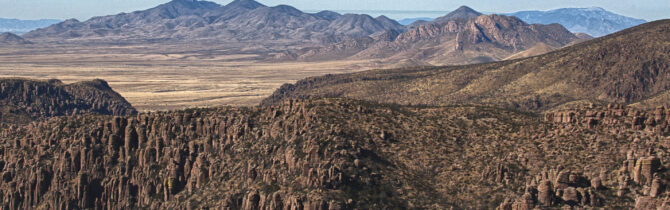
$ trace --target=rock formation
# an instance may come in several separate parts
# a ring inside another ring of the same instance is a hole
[[[33,120],[42,119],[55,116],[63,116],[85,114],[128,115],[138,112],[121,96],[112,90],[106,82],[102,80],[96,80],[71,84],[64,84],[58,80],[39,81],[15,78],[0,79],[0,122],[24,123]]]
[[[656,134],[656,128],[666,126],[670,115],[664,112],[655,125],[642,128],[630,126],[636,117],[656,116],[656,112],[648,112],[620,106],[584,106],[548,113],[543,117],[500,109],[474,106],[428,107],[401,106],[343,99],[320,99],[316,100],[288,100],[273,106],[242,108],[191,109],[182,111],[148,113],[122,117],[86,115],[52,118],[19,126],[4,124],[0,137],[0,151],[3,155],[0,161],[0,198],[5,209],[55,208],[113,208],[188,209],[214,208],[223,209],[281,209],[424,208],[523,209],[565,207],[634,208],[643,209],[665,205],[667,176],[667,135]],[[553,120],[561,113],[572,113],[570,120]]]

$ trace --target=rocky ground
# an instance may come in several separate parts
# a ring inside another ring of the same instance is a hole
[[[316,99],[312,100],[289,100],[268,107],[200,109],[142,114],[125,117],[99,116],[76,116],[52,118],[22,126],[3,124],[0,136],[1,172],[0,193],[4,209],[57,208],[85,208],[108,209],[126,208],[173,209],[444,209],[531,209],[537,207],[632,208],[645,209],[664,206],[669,194],[665,190],[668,180],[669,109],[663,107],[649,113],[617,105],[576,107],[540,115],[479,106],[422,107],[381,104],[345,99]]]
[[[137,113],[137,111],[120,95],[112,90],[106,82],[102,80],[97,80],[68,84],[64,84],[60,81],[55,79],[46,81],[24,79],[20,78],[7,78],[5,79],[0,79],[0,122],[11,123],[26,123],[35,120],[44,119],[49,117],[60,116],[87,114],[128,115]]]

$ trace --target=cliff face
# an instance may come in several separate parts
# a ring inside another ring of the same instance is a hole
[[[42,119],[55,116],[65,116],[92,113],[93,114],[118,115],[126,115],[133,114],[137,112],[122,96],[112,90],[106,82],[102,80],[97,80],[66,85],[57,80],[41,81],[21,79],[0,79],[0,122],[24,123],[33,120]]]
[[[352,100],[324,99],[305,101],[288,101],[269,107],[201,109],[145,114],[130,117],[84,116],[53,118],[23,126],[2,125],[0,151],[3,155],[0,164],[0,198],[5,209],[56,208],[86,208],[109,209],[119,208],[182,209],[318,209],[451,208],[493,209],[497,206],[522,208],[522,204],[530,208],[541,205],[616,208],[633,208],[635,199],[647,202],[638,205],[663,205],[657,198],[666,196],[667,159],[661,154],[667,154],[668,114],[665,108],[649,113],[620,107],[582,107],[547,114],[544,120],[537,116],[491,108],[470,106],[438,107],[416,107],[376,104]],[[620,197],[614,197],[611,189],[620,189]],[[644,186],[654,189],[646,193]]]

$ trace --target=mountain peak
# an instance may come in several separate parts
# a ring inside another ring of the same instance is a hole
[[[9,32],[3,32],[5,33],[0,33],[0,37],[17,37],[19,36]]]
[[[147,10],[139,11],[138,12],[142,13],[145,18],[148,17],[159,19],[165,18],[172,19],[183,16],[196,15],[201,15],[205,13],[213,10],[220,7],[220,5],[213,2],[208,1],[190,0],[172,0],[172,1]]]
[[[336,19],[340,17],[342,15],[336,12],[325,10],[326,11],[322,11],[315,14],[316,16],[324,19],[329,20],[331,21]]]
[[[388,16],[382,15],[379,16],[375,18],[375,19],[379,21],[396,21],[392,19],[387,17]]]
[[[458,16],[479,16],[483,14],[467,6],[462,6],[447,15]]]
[[[469,19],[477,17],[483,14],[469,7],[465,6],[462,6],[460,7],[454,11],[444,16],[438,18],[434,21],[439,23],[442,22],[447,22],[454,19]]]
[[[451,13],[457,12],[464,13],[473,13],[482,14],[473,9],[467,6],[463,5],[464,6],[461,6],[456,10]]]
[[[69,19],[68,19],[62,22],[65,23],[71,24],[73,23],[77,23],[81,22],[77,19],[73,18]]]
[[[283,5],[278,5],[271,8],[275,8],[273,9],[280,11],[287,13],[295,13],[302,14],[302,11],[301,11],[294,7],[289,5],[285,5],[281,4]]]
[[[266,7],[266,6],[254,0],[234,0],[234,1],[227,5],[225,6],[228,7],[234,7],[250,9],[254,9],[262,7]]]
[[[193,0],[173,0],[166,4],[169,5],[179,5],[177,4],[186,5],[200,6],[203,5],[210,6],[215,4],[215,3],[207,1]],[[217,4],[216,4],[217,6],[219,5]]]

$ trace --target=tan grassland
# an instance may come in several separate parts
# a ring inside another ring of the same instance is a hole
[[[22,47],[0,47],[0,77],[23,77],[37,79],[46,79],[55,78],[69,83],[99,78],[105,80],[140,111],[151,111],[227,105],[240,106],[255,105],[284,83],[291,83],[306,77],[359,71],[382,67],[374,60],[314,62],[281,62],[267,60],[268,55],[261,53],[250,53],[236,54],[224,51],[188,49],[188,46],[177,47],[147,46],[49,46],[36,46]]]

